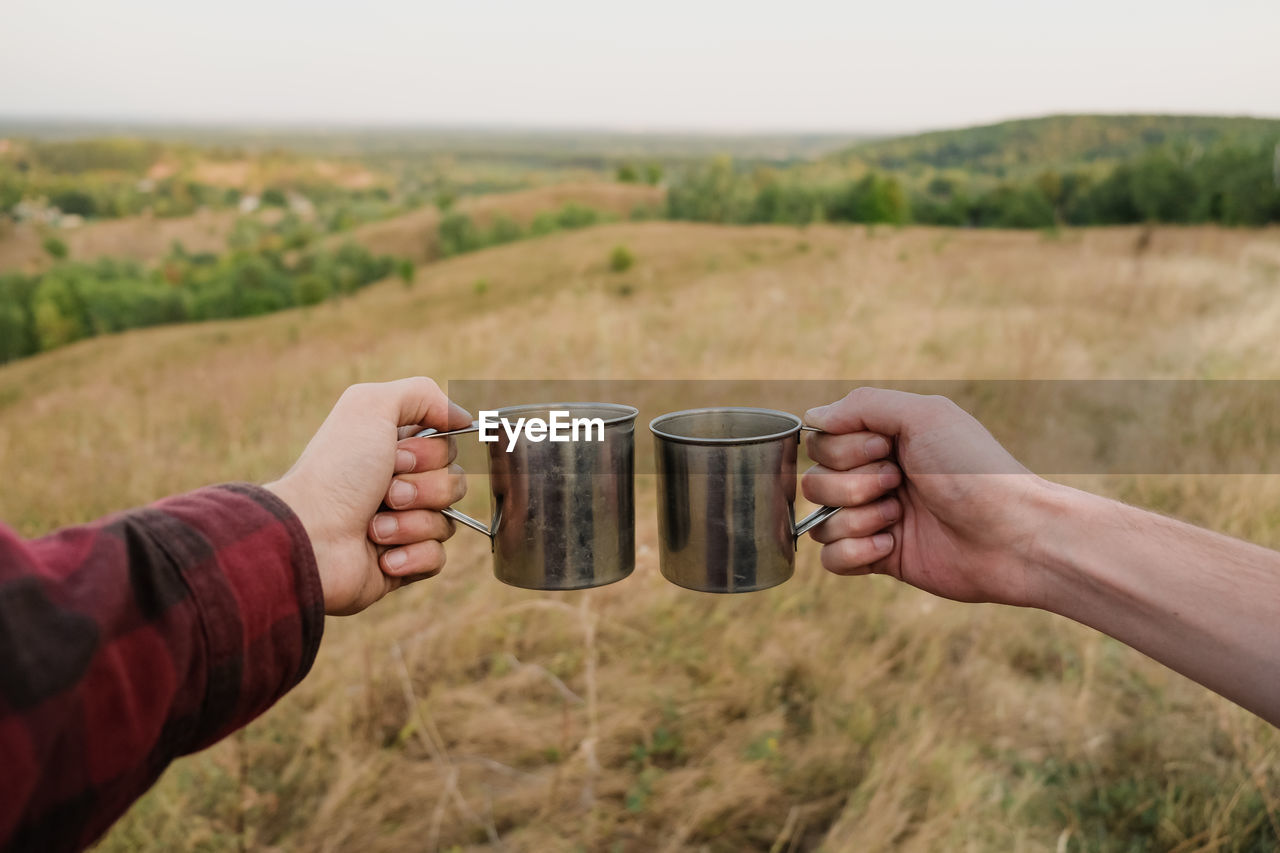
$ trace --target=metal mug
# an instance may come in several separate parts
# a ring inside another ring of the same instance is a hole
[[[649,423],[655,439],[661,574],[679,586],[706,592],[729,593],[757,591],[781,584],[792,576],[799,536],[838,512],[838,508],[822,507],[795,524],[796,462],[801,430],[820,432],[788,412],[754,408],[729,407],[686,410],[665,414]]]
[[[539,417],[546,420],[552,411],[567,411],[571,418],[600,418],[604,421],[602,441],[532,441],[522,433],[508,452],[508,437],[499,429],[499,440],[489,445],[489,468],[492,517],[488,525],[449,507],[443,514],[489,537],[495,578],[512,586],[538,590],[571,590],[607,585],[629,576],[634,568],[634,421],[639,411],[631,406],[603,403],[558,403],[515,406],[498,410],[499,418]],[[470,427],[444,432],[427,429],[416,436],[446,436],[479,431],[480,425],[474,422]]]

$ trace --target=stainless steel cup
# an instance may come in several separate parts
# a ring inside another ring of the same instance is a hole
[[[798,537],[834,514],[839,508],[821,507],[796,525],[794,518],[797,451],[801,430],[819,431],[803,425],[801,418],[782,411],[735,407],[686,410],[662,415],[649,424],[655,440],[661,572],[670,582],[693,590],[720,593],[750,592],[778,585],[792,577]]]
[[[499,417],[511,419],[536,417],[549,420],[551,411],[566,411],[571,418],[599,418],[604,421],[603,440],[532,441],[522,434],[509,452],[505,433],[488,446],[492,517],[488,525],[451,508],[443,514],[490,537],[495,577],[510,585],[535,590],[568,590],[602,586],[625,578],[634,570],[634,422],[639,410],[629,406],[603,403],[553,403],[509,407],[498,410]],[[469,427],[444,433],[426,429],[418,436],[444,436],[479,431],[478,423]]]

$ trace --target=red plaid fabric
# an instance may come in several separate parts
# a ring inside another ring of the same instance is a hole
[[[314,660],[323,630],[323,596],[311,546],[298,517],[272,493],[244,483],[207,488],[27,542],[0,526],[0,848],[15,850],[79,850],[90,844],[148,788],[175,757],[204,748],[261,714],[304,676]]]

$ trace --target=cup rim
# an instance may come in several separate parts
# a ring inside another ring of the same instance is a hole
[[[655,418],[649,424],[650,431],[658,438],[682,444],[717,446],[730,446],[770,442],[798,434],[803,424],[803,420],[794,414],[780,410],[756,407],[723,406],[687,409],[666,413]],[[704,438],[681,435],[663,430],[662,425],[668,421],[680,416],[695,414],[714,414],[725,413],[763,414],[780,416],[792,422],[792,426],[788,429],[773,433],[737,438]]]
[[[550,403],[530,403],[499,407],[497,411],[500,417],[532,411],[548,411],[558,409],[565,409],[571,412],[575,407],[611,411],[617,413],[604,419],[604,426],[609,426],[634,421],[640,411],[635,407],[624,404],[596,402],[552,402]]]

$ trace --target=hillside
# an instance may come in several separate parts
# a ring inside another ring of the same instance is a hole
[[[1266,850],[1280,839],[1280,732],[1105,637],[1044,613],[942,602],[883,578],[838,578],[821,572],[814,542],[800,543],[796,578],[770,592],[719,598],[676,589],[658,576],[653,477],[641,470],[637,485],[637,574],[610,588],[559,595],[513,590],[493,580],[484,539],[460,529],[443,575],[399,593],[361,617],[329,620],[315,671],[288,698],[234,739],[177,763],[98,848],[103,851],[479,849],[495,833],[509,851],[610,850]],[[736,227],[658,222],[616,224],[519,242],[420,267],[411,287],[388,281],[332,303],[252,319],[160,328],[94,339],[0,367],[0,516],[29,536],[213,481],[270,479],[285,471],[342,389],[353,382],[425,373],[441,378],[751,379],[739,403],[805,377],[1278,377],[1274,330],[1280,323],[1280,231],[1198,228],[1084,230],[1050,240],[1032,232]],[[1072,482],[1279,547],[1277,477],[1075,477]],[[637,430],[638,447],[649,445],[645,424],[679,387],[654,381]],[[463,509],[485,512],[487,480],[477,474]],[[1229,424],[1222,446],[1253,448],[1247,424]],[[634,252],[635,267],[611,273],[608,254],[620,244]],[[464,465],[479,472],[475,445],[459,441]],[[1028,419],[1053,424],[1053,412],[1033,411]]]
[[[833,163],[859,163],[882,170],[914,172],[953,169],[996,176],[1014,176],[1044,169],[1095,164],[1105,165],[1141,154],[1153,146],[1169,143],[1204,147],[1227,139],[1253,144],[1263,141],[1280,142],[1280,120],[1242,117],[1140,115],[1056,115],[861,143],[829,158]]]
[[[650,217],[660,212],[664,196],[663,189],[643,185],[597,182],[555,185],[513,192],[466,197],[457,204],[455,210],[472,218],[478,225],[486,226],[499,216],[506,217],[526,228],[538,214],[555,211],[567,205],[580,205],[620,219],[626,219],[636,210],[646,211]],[[436,207],[425,207],[411,213],[359,227],[349,234],[335,235],[329,239],[334,243],[351,238],[377,253],[406,257],[418,264],[437,257],[437,230],[442,216]]]
[[[123,258],[149,264],[159,260],[179,241],[188,252],[222,252],[238,216],[232,211],[202,211],[191,216],[167,218],[143,216],[91,222],[76,228],[45,231],[31,224],[0,221],[0,273],[12,270],[32,272],[49,267],[51,259],[40,243],[45,233],[56,233],[67,245],[70,259],[87,261],[105,257]],[[462,197],[456,208],[483,223],[502,214],[526,226],[537,214],[554,211],[567,204],[579,204],[619,218],[627,218],[635,208],[656,209],[661,205],[662,191],[654,187],[599,182],[562,184],[511,192]],[[351,239],[376,252],[408,257],[419,263],[431,257],[440,216],[435,206],[426,207],[329,236],[327,242],[335,245]]]

